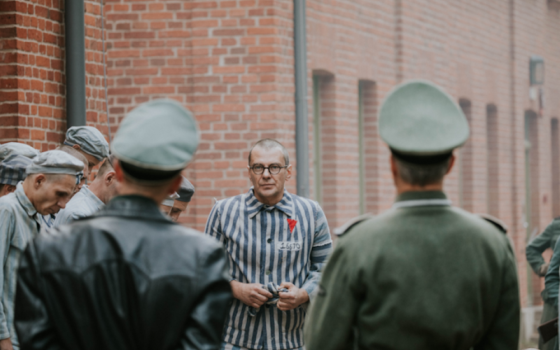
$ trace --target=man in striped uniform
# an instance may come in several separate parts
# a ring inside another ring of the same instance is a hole
[[[248,174],[253,186],[247,193],[216,202],[206,225],[206,233],[220,241],[224,246],[229,256],[230,263],[231,285],[234,297],[224,329],[224,342],[221,348],[226,350],[249,349],[303,349],[303,324],[309,302],[314,296],[323,267],[332,249],[332,243],[326,218],[318,203],[287,192],[284,187],[286,181],[290,179],[292,170],[286,149],[277,140],[265,139],[256,143],[250,151],[248,159]]]

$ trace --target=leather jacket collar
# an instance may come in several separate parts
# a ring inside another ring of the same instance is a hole
[[[103,209],[98,212],[95,216],[109,216],[128,217],[130,218],[161,221],[168,222],[173,222],[161,212],[156,202],[146,197],[138,195],[127,195],[125,196],[118,196],[112,199]]]

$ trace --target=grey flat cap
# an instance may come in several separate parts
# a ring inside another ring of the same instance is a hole
[[[22,143],[14,142],[11,142],[0,145],[0,161],[5,159],[12,155],[20,155],[32,159],[36,157],[40,152],[36,149],[28,145]]]
[[[182,180],[181,185],[178,191],[177,192],[178,196],[177,201],[186,202],[190,202],[192,197],[195,193],[195,189],[191,182],[184,177],[182,177]]]
[[[109,146],[106,140],[99,130],[93,127],[87,126],[79,126],[75,127],[71,127],[66,134],[66,139],[64,143],[69,146],[79,145],[82,151],[95,157],[96,159],[101,160],[105,158],[109,155]]]
[[[177,194],[176,192],[174,193],[163,200],[161,204],[165,206],[172,207],[173,207],[174,201],[175,200],[179,198],[178,192]]]
[[[32,164],[32,160],[29,158],[21,155],[13,154],[0,163],[0,184],[12,185],[14,186],[25,179],[27,175],[26,170],[28,166]]]
[[[190,162],[199,144],[199,135],[197,125],[192,113],[185,109],[182,105],[175,101],[166,99],[149,102],[142,104],[130,112],[122,122],[111,145],[112,151],[118,159],[139,169],[164,172],[169,171],[180,171]]]
[[[51,151],[44,152],[32,160],[32,164],[28,166],[26,170],[27,174],[36,174],[40,173],[45,174],[64,174],[77,175],[83,171],[84,166],[83,162],[65,152],[57,150],[53,150]]]

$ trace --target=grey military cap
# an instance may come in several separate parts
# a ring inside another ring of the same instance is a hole
[[[53,150],[44,152],[33,159],[32,164],[28,166],[26,170],[27,174],[64,174],[77,175],[83,171],[84,166],[83,162],[65,152],[57,150]]]
[[[82,151],[95,157],[96,159],[101,160],[105,158],[109,155],[109,146],[105,138],[98,129],[88,126],[78,126],[68,129],[64,143],[69,146],[79,145]]]
[[[28,145],[22,143],[14,142],[10,142],[0,145],[0,162],[12,155],[20,155],[32,159],[36,157],[40,152],[36,149]]]
[[[435,85],[426,81],[417,80],[404,83],[396,87],[385,99],[380,109],[378,130],[381,137],[393,151],[403,155],[414,156],[435,156],[443,154],[449,154],[454,149],[465,143],[469,136],[469,125],[463,112],[451,96]]]
[[[32,161],[30,158],[21,155],[13,154],[0,163],[0,184],[11,185],[15,186],[21,181],[25,179],[27,175],[26,170],[29,165],[31,165]]]
[[[182,202],[190,202],[193,195],[194,195],[195,189],[191,182],[184,177],[182,177],[182,180],[181,185],[178,191],[177,190],[178,198],[177,197],[176,200]]]
[[[137,174],[142,172],[153,173],[155,178],[158,172],[168,172],[181,171],[191,160],[199,144],[199,132],[193,115],[180,104],[168,99],[161,99],[142,104],[130,112],[122,122],[111,146],[112,152],[120,161],[127,163],[127,168],[123,167],[125,171],[133,171]]]

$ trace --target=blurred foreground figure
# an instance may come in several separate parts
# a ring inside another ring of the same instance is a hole
[[[178,191],[170,196],[169,196],[162,202],[161,207],[162,211],[168,215],[174,222],[177,222],[180,216],[186,209],[194,194],[195,190],[193,185],[184,177],[182,177],[181,185]]]
[[[168,100],[158,100],[141,105],[129,113],[122,123],[111,147],[116,159],[113,164],[119,186],[119,195],[94,216],[77,220],[70,224],[54,228],[52,234],[41,236],[29,244],[20,263],[16,304],[16,327],[23,350],[33,349],[114,350],[218,349],[226,312],[231,299],[226,255],[219,244],[198,232],[175,224],[160,212],[159,205],[166,196],[178,190],[182,179],[180,173],[191,159],[200,141],[193,116],[179,104]]]
[[[306,350],[363,349],[427,350],[440,349],[492,349],[517,350],[518,344],[520,309],[515,258],[507,236],[491,223],[475,215],[453,207],[442,190],[444,176],[450,172],[455,160],[452,151],[467,140],[469,132],[466,118],[451,97],[430,83],[415,80],[400,86],[387,97],[380,111],[378,132],[391,149],[391,169],[398,196],[391,210],[375,218],[361,219],[347,225],[323,274],[318,293],[306,323]]]
[[[23,182],[16,185],[16,191],[0,198],[0,259],[3,263],[0,272],[1,305],[0,310],[0,350],[19,349],[18,342],[14,327],[14,299],[16,290],[17,268],[23,251],[29,242],[39,234],[40,226],[40,215],[56,214],[70,200],[77,182],[77,173],[83,170],[83,163],[63,152],[57,151],[49,151],[38,155],[26,169],[27,176]],[[13,157],[12,155],[6,163]]]

